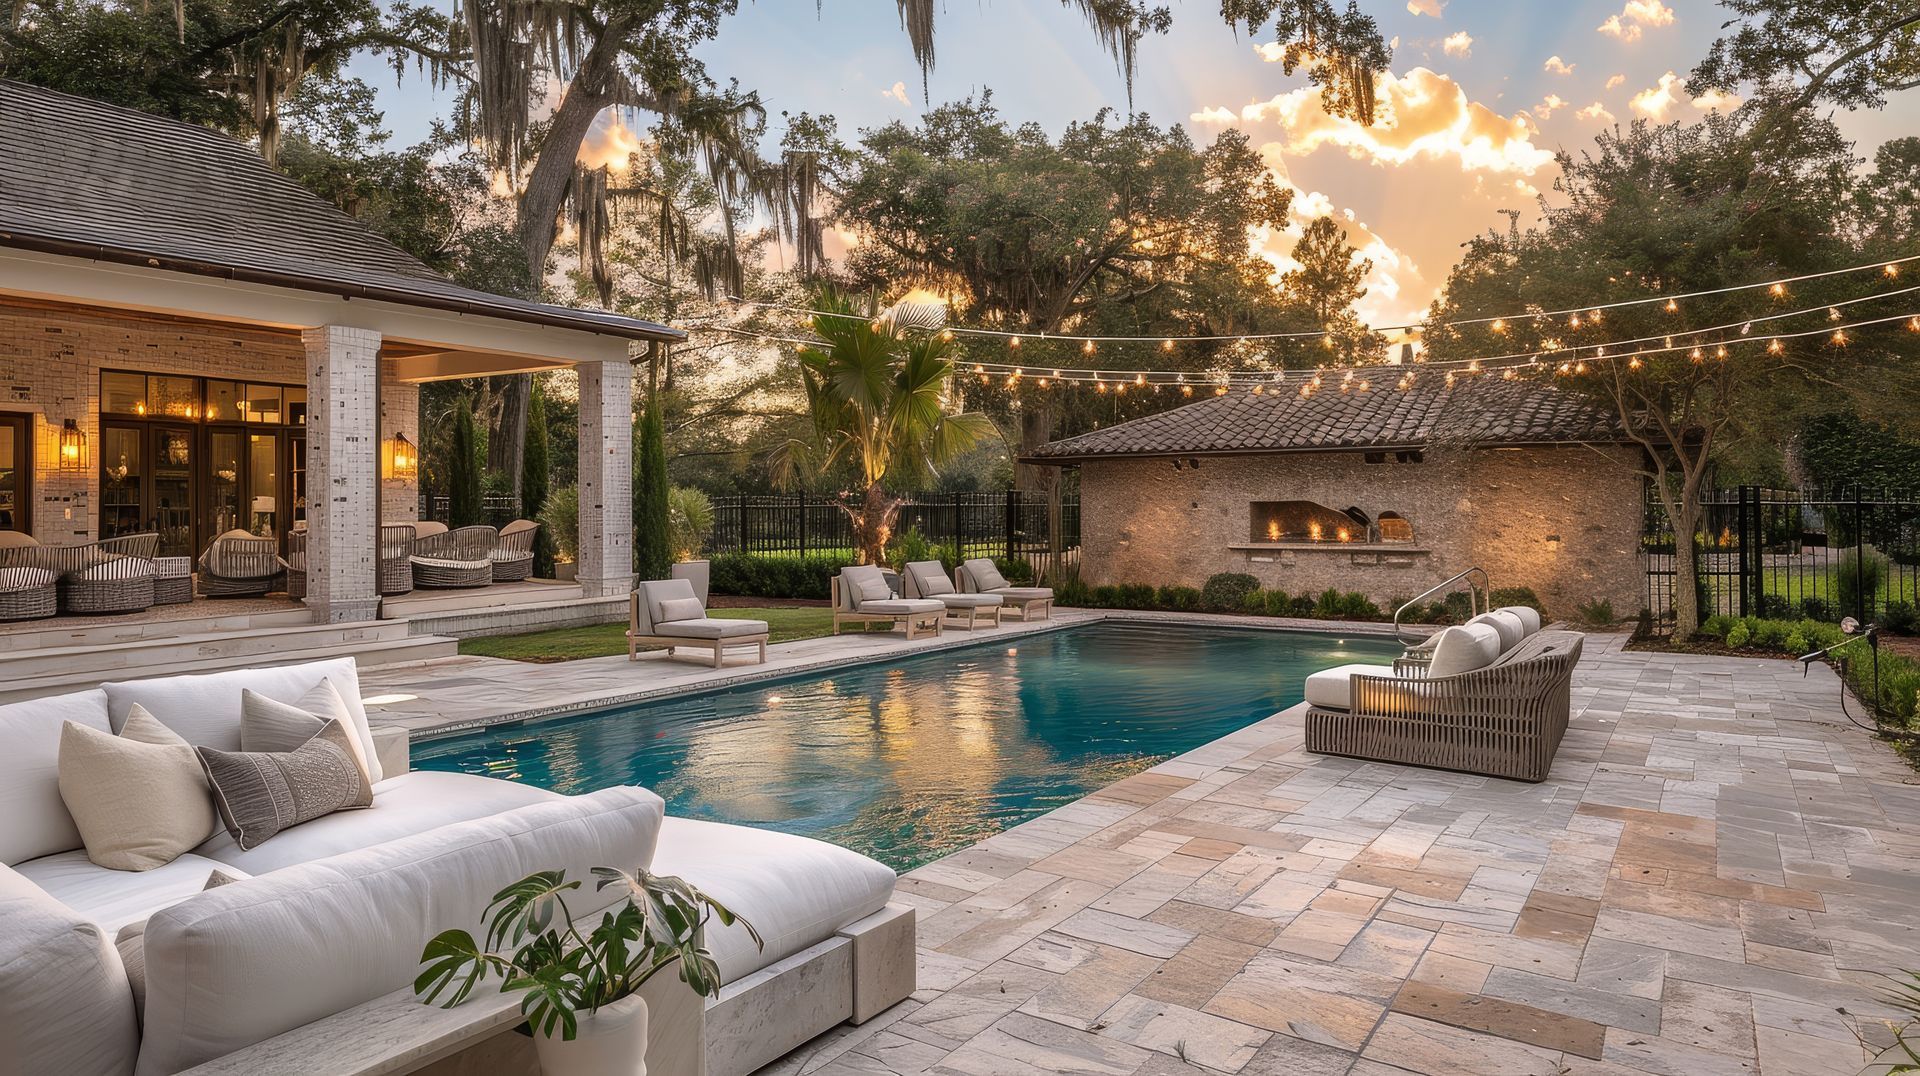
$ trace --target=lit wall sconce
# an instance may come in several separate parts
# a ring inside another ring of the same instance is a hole
[[[1549,552],[1558,552],[1561,546],[1561,537],[1557,534],[1549,534],[1546,539],[1546,545]]]
[[[383,443],[384,478],[409,481],[417,479],[419,462],[417,447],[402,433],[397,432]]]
[[[79,470],[85,466],[85,454],[86,438],[74,419],[67,418],[59,434],[58,451],[59,470]]]

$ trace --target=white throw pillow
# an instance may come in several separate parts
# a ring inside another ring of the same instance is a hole
[[[162,866],[205,841],[216,827],[213,804],[194,748],[136,704],[117,736],[69,720],[62,727],[57,776],[61,795],[82,837],[90,861],[113,870],[143,871]]]
[[[1428,669],[1428,676],[1434,678],[1456,675],[1477,670],[1492,664],[1500,655],[1500,636],[1492,626],[1483,623],[1445,628],[1438,636],[1433,647],[1433,657]]]
[[[659,622],[664,623],[692,620],[699,620],[705,618],[705,611],[698,598],[672,598],[659,601]]]
[[[1484,624],[1491,627],[1498,633],[1502,652],[1512,649],[1525,637],[1526,631],[1520,619],[1512,614],[1504,611],[1491,611],[1479,615],[1467,621],[1468,625]]]
[[[1530,635],[1540,630],[1542,626],[1542,619],[1539,611],[1529,606],[1507,606],[1495,611],[1512,614],[1520,620],[1526,634]]]
[[[344,728],[352,729],[352,718],[344,700],[329,680],[323,679],[293,704],[280,703],[249,688],[242,688],[241,751],[248,753],[272,752],[281,753],[297,750],[320,732],[328,721],[339,721]],[[362,774],[372,781],[363,748],[357,736],[348,735],[349,748]]]

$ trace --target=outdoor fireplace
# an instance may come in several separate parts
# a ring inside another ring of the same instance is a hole
[[[1341,511],[1310,501],[1252,502],[1250,506],[1250,542],[1368,542],[1371,536],[1370,521],[1365,513],[1354,507]]]

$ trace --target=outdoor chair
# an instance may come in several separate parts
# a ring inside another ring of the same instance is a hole
[[[540,525],[532,521],[521,519],[510,523],[500,530],[490,556],[492,563],[491,582],[516,582],[528,579],[532,573],[534,557],[533,549]]]
[[[663,646],[669,659],[675,656],[678,648],[710,649],[713,668],[721,668],[727,648],[756,646],[758,663],[765,663],[770,625],[759,620],[710,618],[692,584],[683,578],[642,582],[630,597],[630,622],[627,634],[630,660],[638,660],[641,646]]]
[[[963,625],[970,633],[984,620],[994,627],[1000,626],[1005,599],[999,594],[960,593],[947,575],[943,563],[936,561],[908,562],[903,568],[904,592],[907,597],[937,600],[945,606],[947,620],[955,626]]]
[[[378,552],[376,588],[382,597],[410,593],[414,588],[411,552],[416,535],[414,523],[395,523],[381,525],[378,532]]]
[[[155,532],[111,538],[86,545],[53,547],[48,551],[58,556],[58,562],[50,566],[60,573],[61,605],[66,612],[82,615],[102,615],[143,611],[155,604],[155,558],[159,537]]]
[[[1437,638],[1430,665],[1397,671],[1383,666],[1346,668],[1343,686],[1322,672],[1309,678],[1304,747],[1313,752],[1537,782],[1546,779],[1570,718],[1570,678],[1582,651],[1583,635],[1568,631],[1540,631],[1496,657],[1497,639],[1491,627],[1448,628]]]
[[[45,548],[29,535],[15,531],[0,531],[0,621],[19,621],[53,616],[57,611],[57,593],[58,572],[47,565]]]
[[[888,583],[887,574],[877,566],[863,565],[844,568],[832,578],[830,587],[833,610],[833,634],[839,635],[842,623],[862,623],[883,622],[903,625],[908,639],[940,633],[947,607],[940,600],[900,598]]]
[[[222,534],[211,542],[199,560],[200,572],[199,589],[202,596],[211,598],[264,596],[282,585],[282,577],[288,566],[280,557],[276,540],[270,537],[258,537],[245,530],[235,529]]]
[[[497,542],[497,532],[491,526],[477,525],[448,530],[444,524],[426,522],[416,524],[410,557],[413,585],[420,588],[451,589],[485,587],[493,581],[494,565],[490,555]]]
[[[1004,577],[990,558],[967,559],[956,569],[955,578],[961,593],[997,594],[1004,600],[1007,614],[1018,613],[1020,620],[1049,619],[1054,597],[1052,588],[1012,586]]]

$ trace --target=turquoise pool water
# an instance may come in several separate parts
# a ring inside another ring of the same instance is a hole
[[[1380,637],[1103,623],[918,656],[425,742],[414,745],[414,767],[500,776],[572,794],[623,783],[645,785],[665,798],[673,814],[771,828],[837,842],[906,871],[1296,704],[1308,672],[1352,661],[1391,661],[1400,648]]]

